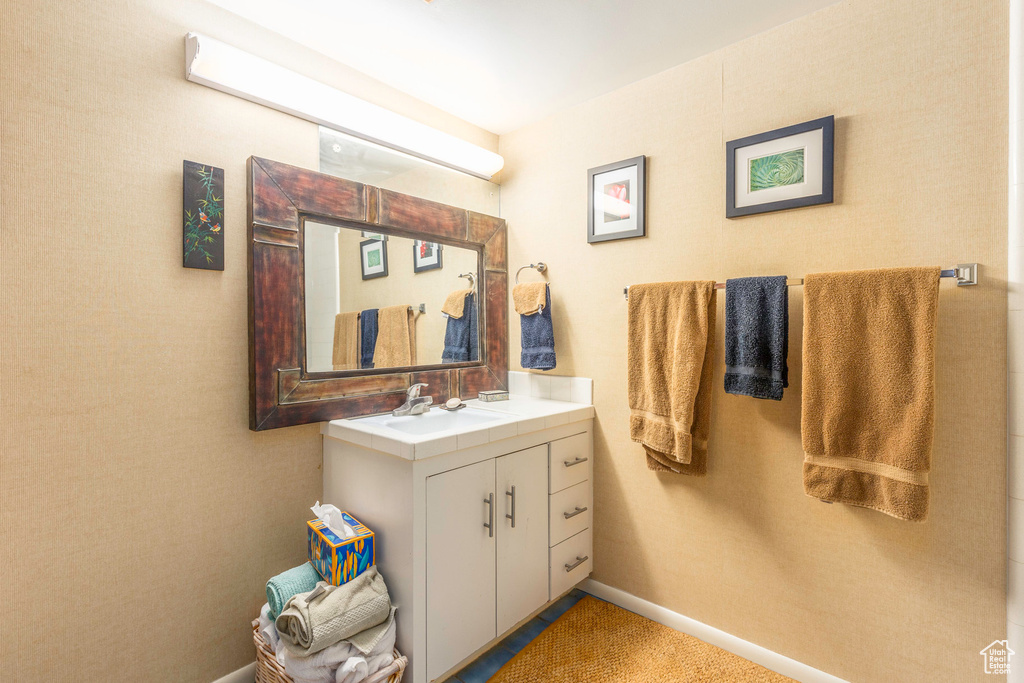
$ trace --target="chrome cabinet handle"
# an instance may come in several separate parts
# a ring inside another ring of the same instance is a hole
[[[566,468],[571,467],[588,461],[589,458],[585,457],[582,458],[578,457],[572,461],[563,461]]]
[[[484,503],[488,504],[489,508],[488,515],[488,522],[482,525],[489,530],[489,537],[494,537],[494,531],[493,525],[494,517],[494,495],[492,491],[486,499],[482,499]]]
[[[516,521],[515,523],[516,513],[516,487],[511,485],[511,490],[506,492],[506,496],[511,497],[511,514],[506,513],[505,517],[511,520],[511,527],[515,529]]]
[[[576,561],[570,564],[568,563],[564,565],[566,573],[570,572],[588,560],[589,556],[584,555],[582,558],[578,556],[576,557]]]
[[[563,515],[566,520],[570,519],[588,510],[587,506],[582,507],[576,506],[574,512],[564,512]]]

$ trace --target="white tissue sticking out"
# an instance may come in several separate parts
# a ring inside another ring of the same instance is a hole
[[[310,509],[317,517],[327,525],[330,530],[343,539],[355,538],[357,535],[353,528],[343,520],[342,513],[336,506],[329,504],[321,505],[318,500],[315,505]]]

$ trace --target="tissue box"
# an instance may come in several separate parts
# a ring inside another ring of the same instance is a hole
[[[355,538],[343,539],[330,530],[321,519],[307,521],[308,547],[309,561],[325,581],[337,586],[352,580],[364,571],[375,564],[375,540],[373,532],[343,510],[342,517],[358,534]]]

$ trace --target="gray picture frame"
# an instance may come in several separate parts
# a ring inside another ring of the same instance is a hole
[[[359,256],[362,280],[369,280],[388,276],[388,264],[387,241],[372,239],[360,241],[359,248]],[[365,248],[379,243],[381,250],[383,271],[379,273],[366,274],[365,259],[363,253]]]
[[[593,168],[588,170],[588,226],[587,239],[588,243],[595,243],[640,237],[646,236],[646,157],[642,155],[621,161]],[[630,202],[636,218],[636,227],[633,229],[601,234],[595,234],[594,208],[595,204],[595,183],[600,181],[600,176],[610,172],[633,167],[637,167],[637,187],[635,193],[631,193]]]
[[[834,115],[817,119],[726,142],[726,218],[732,218],[829,203],[834,202]],[[822,129],[822,193],[740,207],[736,207],[736,177],[737,171],[735,167],[736,150],[769,141],[793,136],[818,129]]]

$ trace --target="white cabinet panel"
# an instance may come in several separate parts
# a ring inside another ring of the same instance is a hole
[[[504,633],[548,600],[548,540],[547,445],[542,445],[497,458],[495,462],[495,491],[501,502],[497,507],[497,556],[496,579],[497,601],[497,633]]]
[[[554,546],[568,538],[591,526],[591,489],[589,480],[570,487],[550,496],[549,524],[550,528],[550,545]]]
[[[427,676],[427,680],[434,679],[495,637],[495,540],[493,532],[498,528],[503,501],[495,494],[495,460],[486,460],[481,462],[428,477],[426,487]],[[491,523],[491,531],[484,527],[485,523]]]
[[[591,530],[587,529],[555,546],[550,549],[551,562],[550,573],[550,597],[554,598],[567,591],[591,573],[592,569],[592,535]]]
[[[591,462],[590,434],[584,433],[550,442],[550,493],[555,493],[590,478]]]

